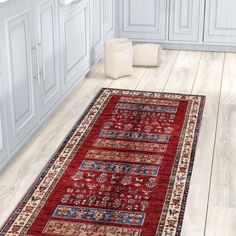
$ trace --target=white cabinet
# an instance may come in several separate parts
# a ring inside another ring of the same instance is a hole
[[[205,28],[205,32],[204,41],[206,42],[221,43],[225,45],[230,44],[236,44],[236,12],[235,14],[236,6],[236,1],[234,0],[206,0],[206,5]]]
[[[203,10],[202,12],[204,1],[202,0],[170,0],[170,13],[169,36],[169,40],[176,41],[184,41],[197,42],[199,39],[200,34],[199,29],[203,28]]]
[[[6,95],[3,89],[2,71],[1,51],[0,53],[0,163],[4,163],[7,156],[7,144],[6,129],[5,116],[6,114],[4,101],[5,99],[5,95]]]
[[[58,17],[57,12],[57,0],[33,0],[34,20],[34,30],[35,28],[34,39],[35,45],[34,47],[36,55],[36,70],[34,73],[37,78],[37,82],[38,100],[39,119],[43,118],[53,108],[55,104],[59,99],[61,94],[60,77],[60,60],[59,62],[60,55],[58,27],[57,21]]]
[[[0,52],[3,59],[0,62],[0,172],[2,170],[36,131],[42,126],[45,120],[59,104],[63,102],[69,94],[70,89],[76,85],[78,81],[84,77],[90,67],[90,9],[88,0],[74,1],[67,5],[58,5],[58,0],[14,0],[0,5]],[[94,44],[98,53],[102,50],[104,33],[103,29],[99,29],[98,35],[94,36]],[[103,16],[100,24],[102,28],[103,23]],[[102,16],[104,9],[100,9]],[[98,4],[102,4],[103,0],[101,0]],[[95,8],[100,5],[94,5]],[[99,7],[103,8],[103,4]]]
[[[1,106],[0,115],[0,163],[2,163],[4,162],[6,157],[7,157],[7,154],[6,131],[4,112],[5,109],[3,105],[3,99],[2,95],[3,91],[1,81],[0,82],[0,108]],[[0,75],[0,81],[1,79],[1,73]]]
[[[104,14],[105,36],[106,39],[110,39],[115,37],[116,29],[116,21],[115,23],[116,15],[116,0],[104,0],[104,10],[105,10]]]
[[[91,61],[93,65],[98,59],[100,59],[103,53],[104,37],[104,13],[105,15],[104,8],[104,1],[102,0],[91,0],[90,3],[90,26],[91,46],[91,50],[90,48],[91,56]]]
[[[114,0],[90,0],[90,25],[91,47],[91,61],[93,65],[96,62],[102,57],[103,53],[104,45],[104,41],[113,38],[115,38],[116,34],[116,1]]]
[[[87,0],[81,0],[83,1],[76,2],[67,6],[61,6],[59,15],[60,21],[60,29],[61,63],[62,87],[64,93],[66,93],[89,69],[90,65],[90,54],[89,49],[90,47],[89,30],[90,21],[89,16],[89,5]]]
[[[166,38],[167,20],[167,1],[165,0],[119,0],[119,32],[121,37],[128,37],[134,39],[138,41],[143,40],[143,41],[147,40],[148,41],[163,40]]]
[[[118,22],[118,31],[120,37],[126,37],[138,42],[150,42],[163,43],[165,48],[170,49],[192,49],[224,51],[236,51],[236,16],[235,12],[236,6],[236,0],[167,0],[118,0],[119,7],[118,12],[119,17]]]
[[[5,90],[7,95],[6,97],[7,109],[7,121],[8,125],[7,128],[9,140],[10,153],[21,143],[32,130],[37,123],[36,104],[36,95],[34,87],[32,68],[32,21],[31,0],[25,0],[23,1],[14,1],[7,6],[0,8],[0,44],[2,47],[2,67],[2,78],[6,84]]]

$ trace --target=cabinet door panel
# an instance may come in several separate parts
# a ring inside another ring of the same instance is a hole
[[[91,29],[90,34],[91,32],[91,59],[92,63],[95,63],[101,56],[103,52],[104,34],[104,15],[103,17],[104,11],[104,7],[103,0],[91,0],[90,3]]]
[[[32,54],[31,50],[32,32],[30,11],[31,1],[25,1],[25,5],[21,7],[20,3],[14,7],[12,11],[4,11],[7,15],[5,16],[1,26],[4,30],[3,41],[2,41],[5,46],[3,55],[7,58],[4,61],[4,80],[8,82],[7,95],[7,106],[8,126],[9,142],[10,150],[13,151],[33,129],[37,122],[37,119],[35,105],[35,93],[33,84],[32,65]]]
[[[9,40],[9,50],[11,69],[11,77],[12,75],[11,87],[12,93],[11,93],[14,117],[14,121],[16,129],[20,128],[23,123],[28,115],[30,118],[30,114],[32,110],[32,106],[30,96],[31,96],[32,84],[30,81],[30,67],[29,69],[30,64],[28,60],[28,55],[27,46],[29,45],[26,26],[25,23],[27,18],[23,17],[17,19],[10,22],[8,30]]]
[[[171,0],[170,3],[170,21],[169,36],[169,40],[190,41],[191,41],[195,42],[199,40],[199,28],[202,27],[203,23],[202,19],[203,17],[202,11],[203,1],[201,0],[197,1],[193,0]]]
[[[4,161],[6,156],[7,156],[6,145],[6,139],[4,126],[3,121],[3,108],[1,105],[0,118],[0,168],[1,170],[1,166]]]
[[[106,39],[110,39],[115,37],[115,26],[116,28],[115,19],[115,9],[116,11],[115,3],[116,5],[115,0],[105,0],[105,28],[105,35]]]
[[[37,2],[35,9],[37,9],[37,19],[36,23],[37,29],[36,36],[36,41],[40,42],[39,46],[41,59],[39,64],[40,68],[40,78],[41,82],[39,86],[39,93],[40,117],[42,117],[48,113],[60,97],[60,82],[59,59],[59,50],[58,29],[56,9],[56,5],[54,0],[44,1]]]
[[[149,40],[156,40],[160,39],[164,40],[166,37],[166,31],[167,1],[165,0],[148,0],[150,1],[142,0],[121,0],[119,3],[119,23],[120,27],[119,31],[121,36],[126,37],[132,38],[140,40],[144,39]]]
[[[6,122],[5,117],[6,113],[5,109],[4,102],[5,93],[3,89],[2,76],[1,51],[0,54],[0,171],[6,160],[7,154],[7,146],[6,129]]]
[[[66,67],[67,71],[69,71],[73,69],[75,65],[77,65],[81,58],[83,58],[86,54],[86,38],[84,32],[86,32],[85,16],[84,12],[82,13],[77,15],[69,19],[67,19],[65,31],[66,39],[65,43],[66,49]],[[76,27],[79,26],[81,27]]]
[[[79,80],[82,75],[88,71],[89,67],[89,24],[88,1],[83,1],[78,4],[70,6],[65,12],[61,13],[60,31],[61,37],[62,62],[62,66],[63,70],[62,73],[64,77],[63,80],[63,88],[64,92],[70,88],[75,82]]]
[[[207,0],[206,3],[205,35],[204,38],[205,42],[213,42],[227,44],[236,44],[236,16],[235,12],[236,6],[236,1],[232,0]]]

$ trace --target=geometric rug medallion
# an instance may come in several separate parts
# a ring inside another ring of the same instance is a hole
[[[82,117],[77,123],[57,152],[52,158],[1,230],[0,235],[7,235],[16,236],[20,235],[37,236],[43,235],[80,236],[139,236],[180,235],[191,175],[196,147],[205,100],[204,96],[111,89],[102,89]]]

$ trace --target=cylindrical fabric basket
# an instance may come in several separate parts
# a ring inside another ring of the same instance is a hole
[[[107,77],[116,78],[132,75],[133,71],[133,52],[132,43],[129,39],[123,38],[119,39],[115,39],[109,40],[105,42],[104,61],[104,66],[105,74]]]
[[[152,67],[156,66],[160,66],[163,54],[163,52],[161,46],[157,44],[138,44],[133,46],[133,65],[136,66],[148,66]]]

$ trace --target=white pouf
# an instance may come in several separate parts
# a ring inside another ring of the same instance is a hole
[[[133,50],[132,43],[129,39],[123,38],[119,39],[115,39],[109,40],[105,42],[104,59],[104,68],[106,76],[113,78],[117,78],[132,75],[133,71]]]
[[[133,46],[133,65],[136,66],[160,66],[163,54],[163,52],[161,46],[157,44],[138,44]]]

